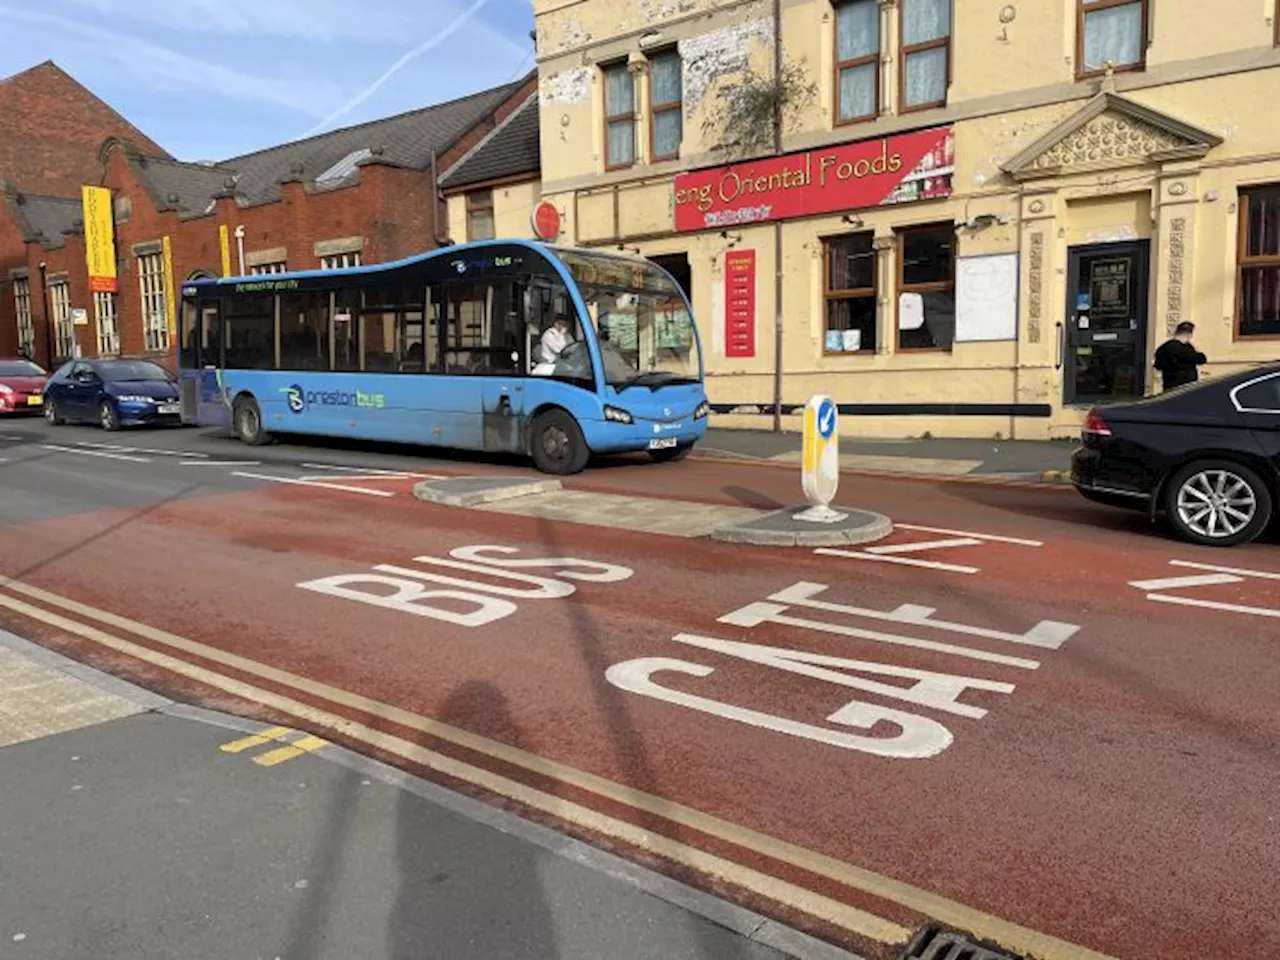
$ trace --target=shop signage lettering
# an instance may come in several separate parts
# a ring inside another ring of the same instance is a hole
[[[884,138],[728,166],[700,170],[678,175],[674,185],[676,231],[691,231],[792,218],[949,196],[954,162],[954,128],[945,126]]]
[[[754,250],[734,250],[725,255],[726,321],[725,353],[727,357],[755,357],[755,302],[756,266]]]

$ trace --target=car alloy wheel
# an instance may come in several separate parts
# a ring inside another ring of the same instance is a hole
[[[1170,478],[1166,491],[1165,509],[1169,519],[1184,539],[1206,546],[1228,547],[1255,540],[1269,524],[1272,513],[1272,493],[1260,476],[1251,468],[1229,460],[1214,459],[1195,462],[1187,465]]]
[[[1177,508],[1181,519],[1190,529],[1207,538],[1225,538],[1233,536],[1245,529],[1253,522],[1257,511],[1257,498],[1249,483],[1230,471],[1218,469],[1197,472],[1183,483],[1178,492]]]

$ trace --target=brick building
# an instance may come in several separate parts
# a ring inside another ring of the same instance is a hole
[[[447,242],[447,208],[436,181],[536,93],[536,74],[521,80],[460,99],[219,162],[202,164],[175,161],[144,138],[122,135],[105,137],[92,151],[95,170],[82,182],[109,188],[113,194],[118,287],[117,293],[90,293],[78,187],[58,197],[7,189],[0,217],[0,251],[20,235],[25,251],[25,264],[12,270],[8,330],[0,314],[0,354],[19,340],[37,360],[51,364],[70,356],[149,355],[167,361],[172,355],[172,319],[168,303],[177,285],[193,277],[338,267],[394,260]]]
[[[95,182],[100,175],[99,148],[107,137],[127,137],[150,155],[167,159],[169,155],[117,112],[53,63],[48,61],[0,81],[0,356],[12,355],[17,349],[17,305],[29,299],[28,285],[20,274],[28,268],[25,233],[32,218],[54,231],[49,238],[60,242],[62,229],[69,229],[79,214],[66,215],[59,198],[78,198],[81,184]],[[13,216],[13,201],[20,196],[29,203],[25,212]]]

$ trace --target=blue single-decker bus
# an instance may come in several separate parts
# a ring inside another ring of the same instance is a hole
[[[648,259],[514,240],[455,245],[396,262],[364,267],[193,281],[183,286],[178,374],[184,423],[225,426],[247,444],[263,444],[277,434],[306,434],[530,456],[544,473],[567,474],[582,471],[591,455],[647,450],[658,461],[681,459],[705,435],[708,412],[701,347],[689,301],[669,273]]]

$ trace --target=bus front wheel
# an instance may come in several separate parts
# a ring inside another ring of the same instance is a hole
[[[531,455],[537,468],[544,473],[559,475],[577,474],[586,467],[590,454],[578,424],[567,412],[557,409],[550,409],[537,416],[532,424],[530,440]]]
[[[264,428],[260,409],[256,401],[250,397],[241,397],[236,400],[233,409],[233,423],[236,436],[243,443],[256,446],[268,444],[271,439],[270,434]]]

